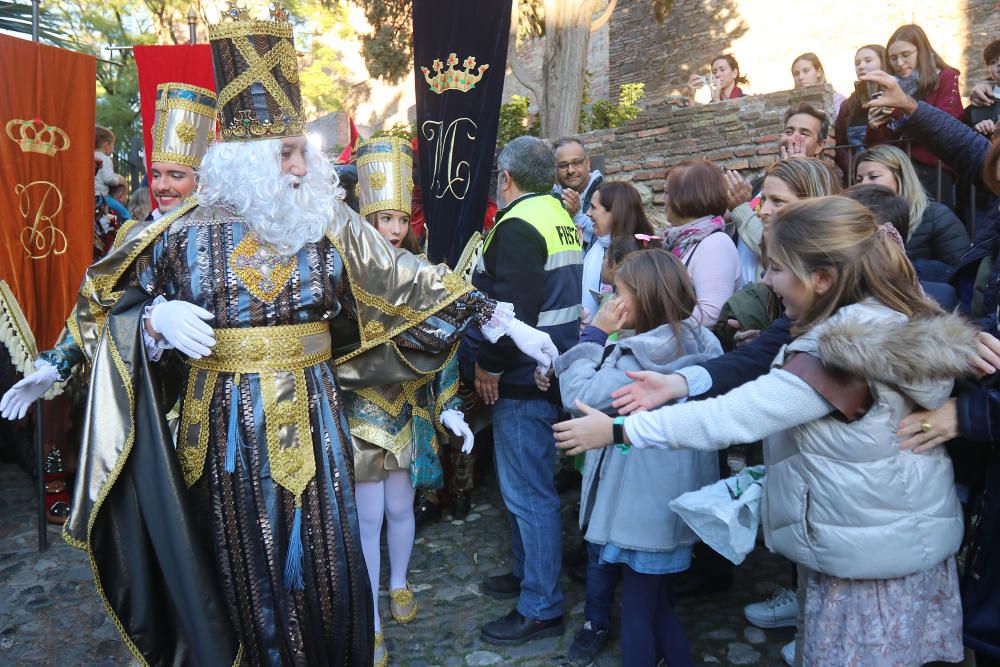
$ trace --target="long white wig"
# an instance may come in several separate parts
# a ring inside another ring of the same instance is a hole
[[[295,255],[306,243],[317,242],[323,237],[336,206],[341,205],[336,196],[338,180],[335,172],[318,150],[307,146],[305,158],[308,172],[303,178],[281,173],[280,166],[281,139],[266,139],[246,142],[226,142],[214,144],[207,151],[200,168],[199,202],[204,205],[216,204],[225,206],[243,218],[260,239],[271,245],[281,254],[287,256]]]

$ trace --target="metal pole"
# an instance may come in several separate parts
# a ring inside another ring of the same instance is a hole
[[[47,548],[47,509],[45,505],[44,437],[44,399],[40,398],[35,402],[35,431],[34,438],[35,442],[37,489],[38,527],[38,534],[39,552],[44,552]]]
[[[187,14],[187,21],[189,28],[189,42],[192,46],[197,43],[197,36],[196,32],[197,20],[197,15],[194,9],[191,5]]]
[[[39,40],[39,25],[40,21],[39,12],[39,6],[40,0],[32,0],[32,40],[37,43]]]

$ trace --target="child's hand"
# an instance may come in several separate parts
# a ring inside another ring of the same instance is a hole
[[[545,371],[540,367],[536,367],[534,377],[538,389],[543,392],[547,392],[551,385],[551,379],[554,374],[552,367],[550,367]]]
[[[607,301],[601,306],[591,324],[609,335],[620,330],[624,325],[628,317],[624,302],[620,299],[616,297]]]

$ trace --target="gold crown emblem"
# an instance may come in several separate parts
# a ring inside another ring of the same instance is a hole
[[[480,65],[477,70],[473,71],[476,67],[476,60],[474,56],[467,57],[462,63],[463,69],[455,69],[459,61],[455,53],[450,53],[447,60],[448,69],[444,69],[444,65],[437,59],[431,64],[436,76],[431,77],[429,68],[421,66],[421,70],[432,92],[440,94],[447,90],[457,90],[461,92],[466,92],[475,87],[476,83],[480,81],[489,68],[488,64]]]
[[[69,149],[71,143],[69,137],[64,131],[55,126],[46,124],[39,117],[30,120],[12,119],[7,123],[5,128],[7,136],[21,147],[22,152],[36,152],[52,157],[57,151]],[[14,136],[16,130],[19,136]]]
[[[237,0],[227,0],[227,8],[222,15],[223,20],[231,22],[258,22],[251,17],[247,8],[239,6]],[[269,17],[271,22],[289,23],[289,15],[283,4],[279,2],[272,2],[269,6]]]

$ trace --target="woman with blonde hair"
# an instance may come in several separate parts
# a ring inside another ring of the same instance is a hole
[[[801,157],[792,157],[773,163],[766,169],[758,204],[754,207],[753,202],[736,207],[731,214],[736,226],[741,267],[741,283],[745,285],[760,281],[764,271],[761,245],[765,226],[771,216],[787,204],[805,199],[841,193],[841,184],[832,170],[821,160]]]
[[[935,408],[947,402],[956,378],[968,374],[976,333],[958,315],[946,314],[925,297],[890,225],[879,225],[867,207],[842,197],[825,197],[789,205],[769,223],[767,284],[780,296],[798,338],[780,349],[769,373],[719,398],[675,405],[614,419],[579,402],[576,407],[585,416],[554,425],[557,445],[573,454],[618,443],[634,448],[718,449],[731,444],[765,439],[764,454],[767,471],[761,507],[767,547],[797,562],[804,637],[797,644],[797,664],[907,666],[963,660],[961,599],[954,556],[962,542],[963,522],[950,457],[941,448],[919,454],[900,448],[899,421],[916,407]]]
[[[858,182],[883,185],[908,201],[910,208],[910,223],[908,237],[906,241],[906,252],[911,261],[934,260],[954,268],[970,243],[968,232],[963,224],[948,207],[939,202],[929,199],[907,154],[896,146],[880,145],[869,149],[860,156],[857,171]],[[941,275],[929,279],[941,279]]]

